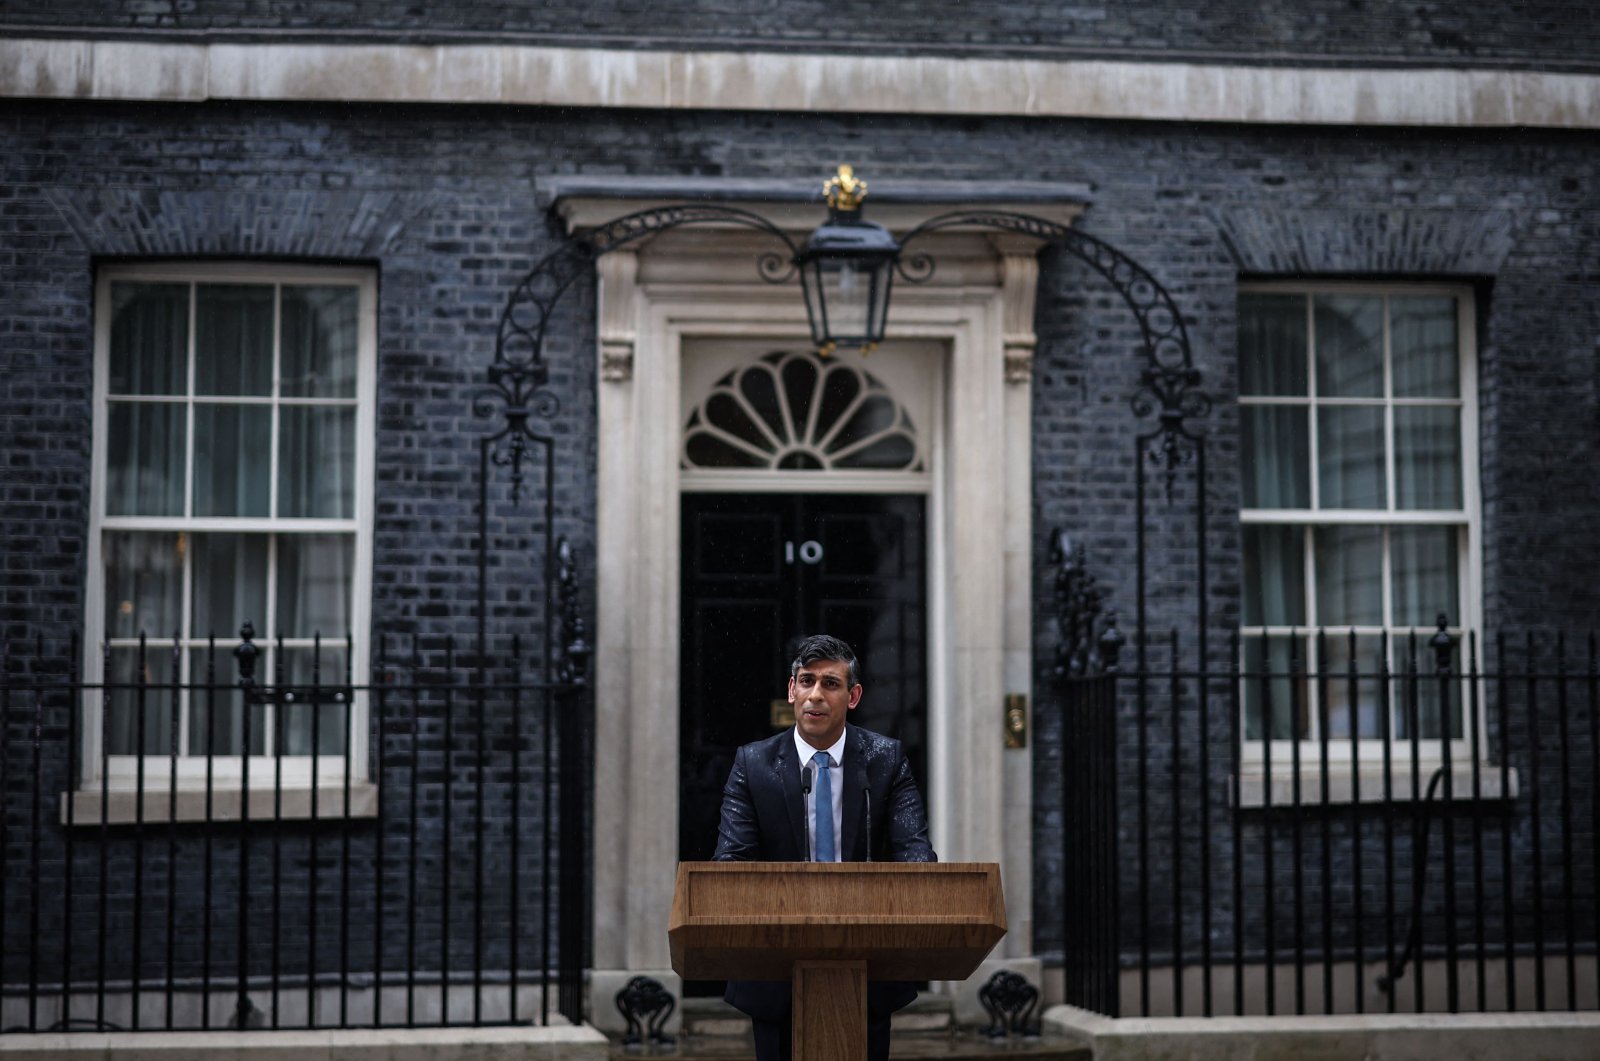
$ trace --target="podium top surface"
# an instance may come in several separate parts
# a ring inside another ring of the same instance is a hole
[[[1006,932],[1006,917],[998,865],[987,863],[799,863],[726,862],[680,864],[669,930],[673,968],[688,979],[787,979],[794,960],[866,960],[873,979],[962,979],[971,973]]]

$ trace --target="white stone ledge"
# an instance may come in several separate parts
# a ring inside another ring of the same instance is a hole
[[[238,783],[219,782],[211,793],[209,811],[205,789],[180,786],[174,803],[168,790],[158,783],[145,789],[141,819],[139,798],[134,790],[112,788],[104,795],[96,788],[62,794],[60,812],[62,823],[84,828],[98,827],[103,814],[108,825],[157,824],[175,820],[181,822],[240,821],[242,804]],[[345,791],[342,783],[324,783],[316,788],[315,817],[319,820],[374,818],[378,815],[378,788],[371,781],[351,780],[348,815],[345,810]],[[271,788],[252,787],[247,805],[252,822],[269,822],[277,818],[284,820],[307,820],[313,817],[311,786],[292,787],[286,784],[279,799]]]
[[[1600,75],[1526,70],[1329,68],[1182,62],[970,58],[715,51],[636,50],[489,44],[385,45],[330,43],[175,43],[27,38],[0,40],[0,97],[197,101],[213,100],[425,102],[668,109],[1028,116],[1212,122],[1463,127],[1525,126],[1579,129],[1600,127]]]
[[[106,1060],[208,1061],[219,1058],[260,1061],[282,1058],[292,1061],[499,1061],[514,1058],[530,1061],[604,1061],[610,1054],[605,1035],[586,1026],[364,1030],[141,1033],[49,1033],[0,1036],[0,1060],[29,1061],[91,1056]]]
[[[1091,1047],[1096,1061],[1230,1061],[1241,1058],[1262,1061],[1316,1058],[1356,1061],[1422,1061],[1443,1058],[1459,1061],[1537,1058],[1541,1061],[1591,1061],[1600,1055],[1600,1013],[1385,1014],[1381,1015],[1186,1018],[1110,1018],[1065,1004],[1047,1009],[1043,1021],[1049,1027]]]

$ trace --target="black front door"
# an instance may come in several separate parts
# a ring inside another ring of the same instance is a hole
[[[926,737],[925,499],[922,495],[684,493],[682,497],[682,569],[680,857],[685,860],[709,860],[715,848],[722,790],[738,747],[794,724],[785,693],[790,662],[801,637],[823,631],[849,642],[859,657],[865,694],[850,721],[903,740],[919,781],[925,777]]]

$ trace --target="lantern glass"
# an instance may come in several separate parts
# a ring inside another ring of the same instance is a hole
[[[826,334],[818,339],[841,346],[861,346],[881,341],[890,268],[887,262],[872,262],[846,258],[820,259],[814,266],[813,277],[820,317],[825,323]]]
[[[883,339],[894,264],[900,248],[889,233],[880,226],[852,218],[846,219],[837,214],[815,232],[798,259],[814,344],[824,352],[838,346],[870,348]]]

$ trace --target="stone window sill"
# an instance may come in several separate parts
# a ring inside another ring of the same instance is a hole
[[[1384,771],[1380,764],[1365,764],[1360,771],[1358,790],[1348,766],[1329,768],[1327,805],[1350,805],[1358,792],[1361,805],[1377,805],[1385,802]],[[1260,809],[1267,806],[1269,779],[1264,773],[1247,771],[1230,778],[1230,792],[1235,806],[1241,809]],[[1509,770],[1506,779],[1507,791],[1503,791],[1499,765],[1479,764],[1478,799],[1486,801],[1518,797],[1519,779],[1516,769]],[[1320,765],[1303,763],[1300,775],[1300,807],[1317,806],[1324,803]],[[1294,782],[1291,772],[1275,768],[1270,779],[1271,805],[1275,808],[1289,806],[1294,802]],[[1396,803],[1410,803],[1413,799],[1412,776],[1409,762],[1403,766],[1397,763],[1391,773],[1389,800]],[[1469,764],[1455,764],[1451,769],[1454,802],[1473,802],[1473,767]],[[1420,798],[1426,799],[1428,786],[1439,766],[1425,763],[1418,780],[1417,791]],[[1434,795],[1434,803],[1443,801],[1444,786],[1442,780]]]
[[[240,788],[219,785],[211,791],[209,814],[206,790],[180,786],[174,802],[166,789],[145,789],[141,819],[139,798],[135,790],[112,788],[103,795],[99,788],[62,794],[60,810],[62,823],[82,828],[97,827],[102,823],[116,825],[179,822],[235,822],[241,819]],[[316,788],[316,820],[373,819],[378,815],[378,788],[373,782],[352,780],[349,791],[349,813],[345,813],[345,789],[343,783],[324,783]],[[312,819],[312,787],[286,787],[281,790],[281,803],[273,789],[252,787],[248,803],[249,818],[256,821]]]

